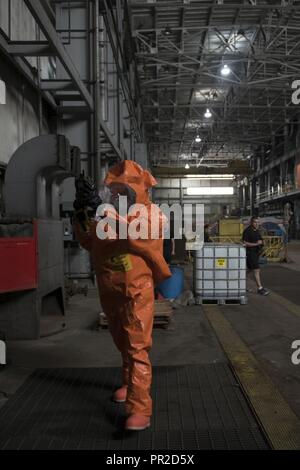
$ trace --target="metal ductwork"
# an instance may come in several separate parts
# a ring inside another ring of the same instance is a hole
[[[60,218],[60,186],[64,180],[80,173],[80,149],[71,146],[65,136],[55,135],[45,135],[33,139],[23,144],[15,153],[10,160],[6,171],[4,188],[5,218],[0,220],[0,264],[7,267],[0,279],[0,330],[4,331],[8,339],[32,339],[52,333],[62,328],[65,311],[64,286],[64,259],[63,224]]]
[[[15,153],[10,160],[6,172],[4,194],[6,214],[12,216],[49,218],[59,219],[59,215],[56,211],[59,206],[59,198],[58,189],[61,183],[64,179],[76,174],[80,171],[78,164],[78,155],[74,158],[75,153],[73,149],[73,158],[69,142],[64,136],[58,135],[45,135],[30,140],[22,145]],[[17,199],[17,194],[22,196]]]

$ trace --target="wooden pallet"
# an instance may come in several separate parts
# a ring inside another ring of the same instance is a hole
[[[171,301],[165,300],[156,300],[154,307],[154,327],[168,328],[169,325],[174,313]],[[99,327],[103,328],[107,328],[108,326],[107,318],[104,312],[99,313]]]
[[[235,298],[227,298],[211,299],[207,299],[199,297],[195,298],[196,305],[234,305],[238,304],[243,305],[247,304],[247,297],[243,296],[245,297]]]

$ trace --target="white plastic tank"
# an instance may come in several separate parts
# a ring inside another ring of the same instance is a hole
[[[206,243],[200,250],[194,251],[194,290],[195,296],[204,299],[246,299],[246,249],[241,245],[236,244],[220,245],[222,244]]]

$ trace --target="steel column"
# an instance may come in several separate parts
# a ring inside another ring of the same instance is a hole
[[[94,119],[94,178],[98,188],[100,184],[101,174],[101,163],[100,140],[100,124],[99,120],[101,111],[100,98],[100,62],[99,39],[99,0],[95,0],[94,3],[94,53],[93,57],[94,61],[94,107],[95,105]]]

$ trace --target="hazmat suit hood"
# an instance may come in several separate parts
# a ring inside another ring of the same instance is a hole
[[[151,188],[157,184],[156,180],[148,171],[143,169],[140,165],[133,161],[127,160],[119,163],[110,169],[105,179],[105,184],[109,186],[109,185],[117,183],[127,185],[135,192],[136,196],[136,204],[143,204],[147,205],[151,203],[148,192]]]

